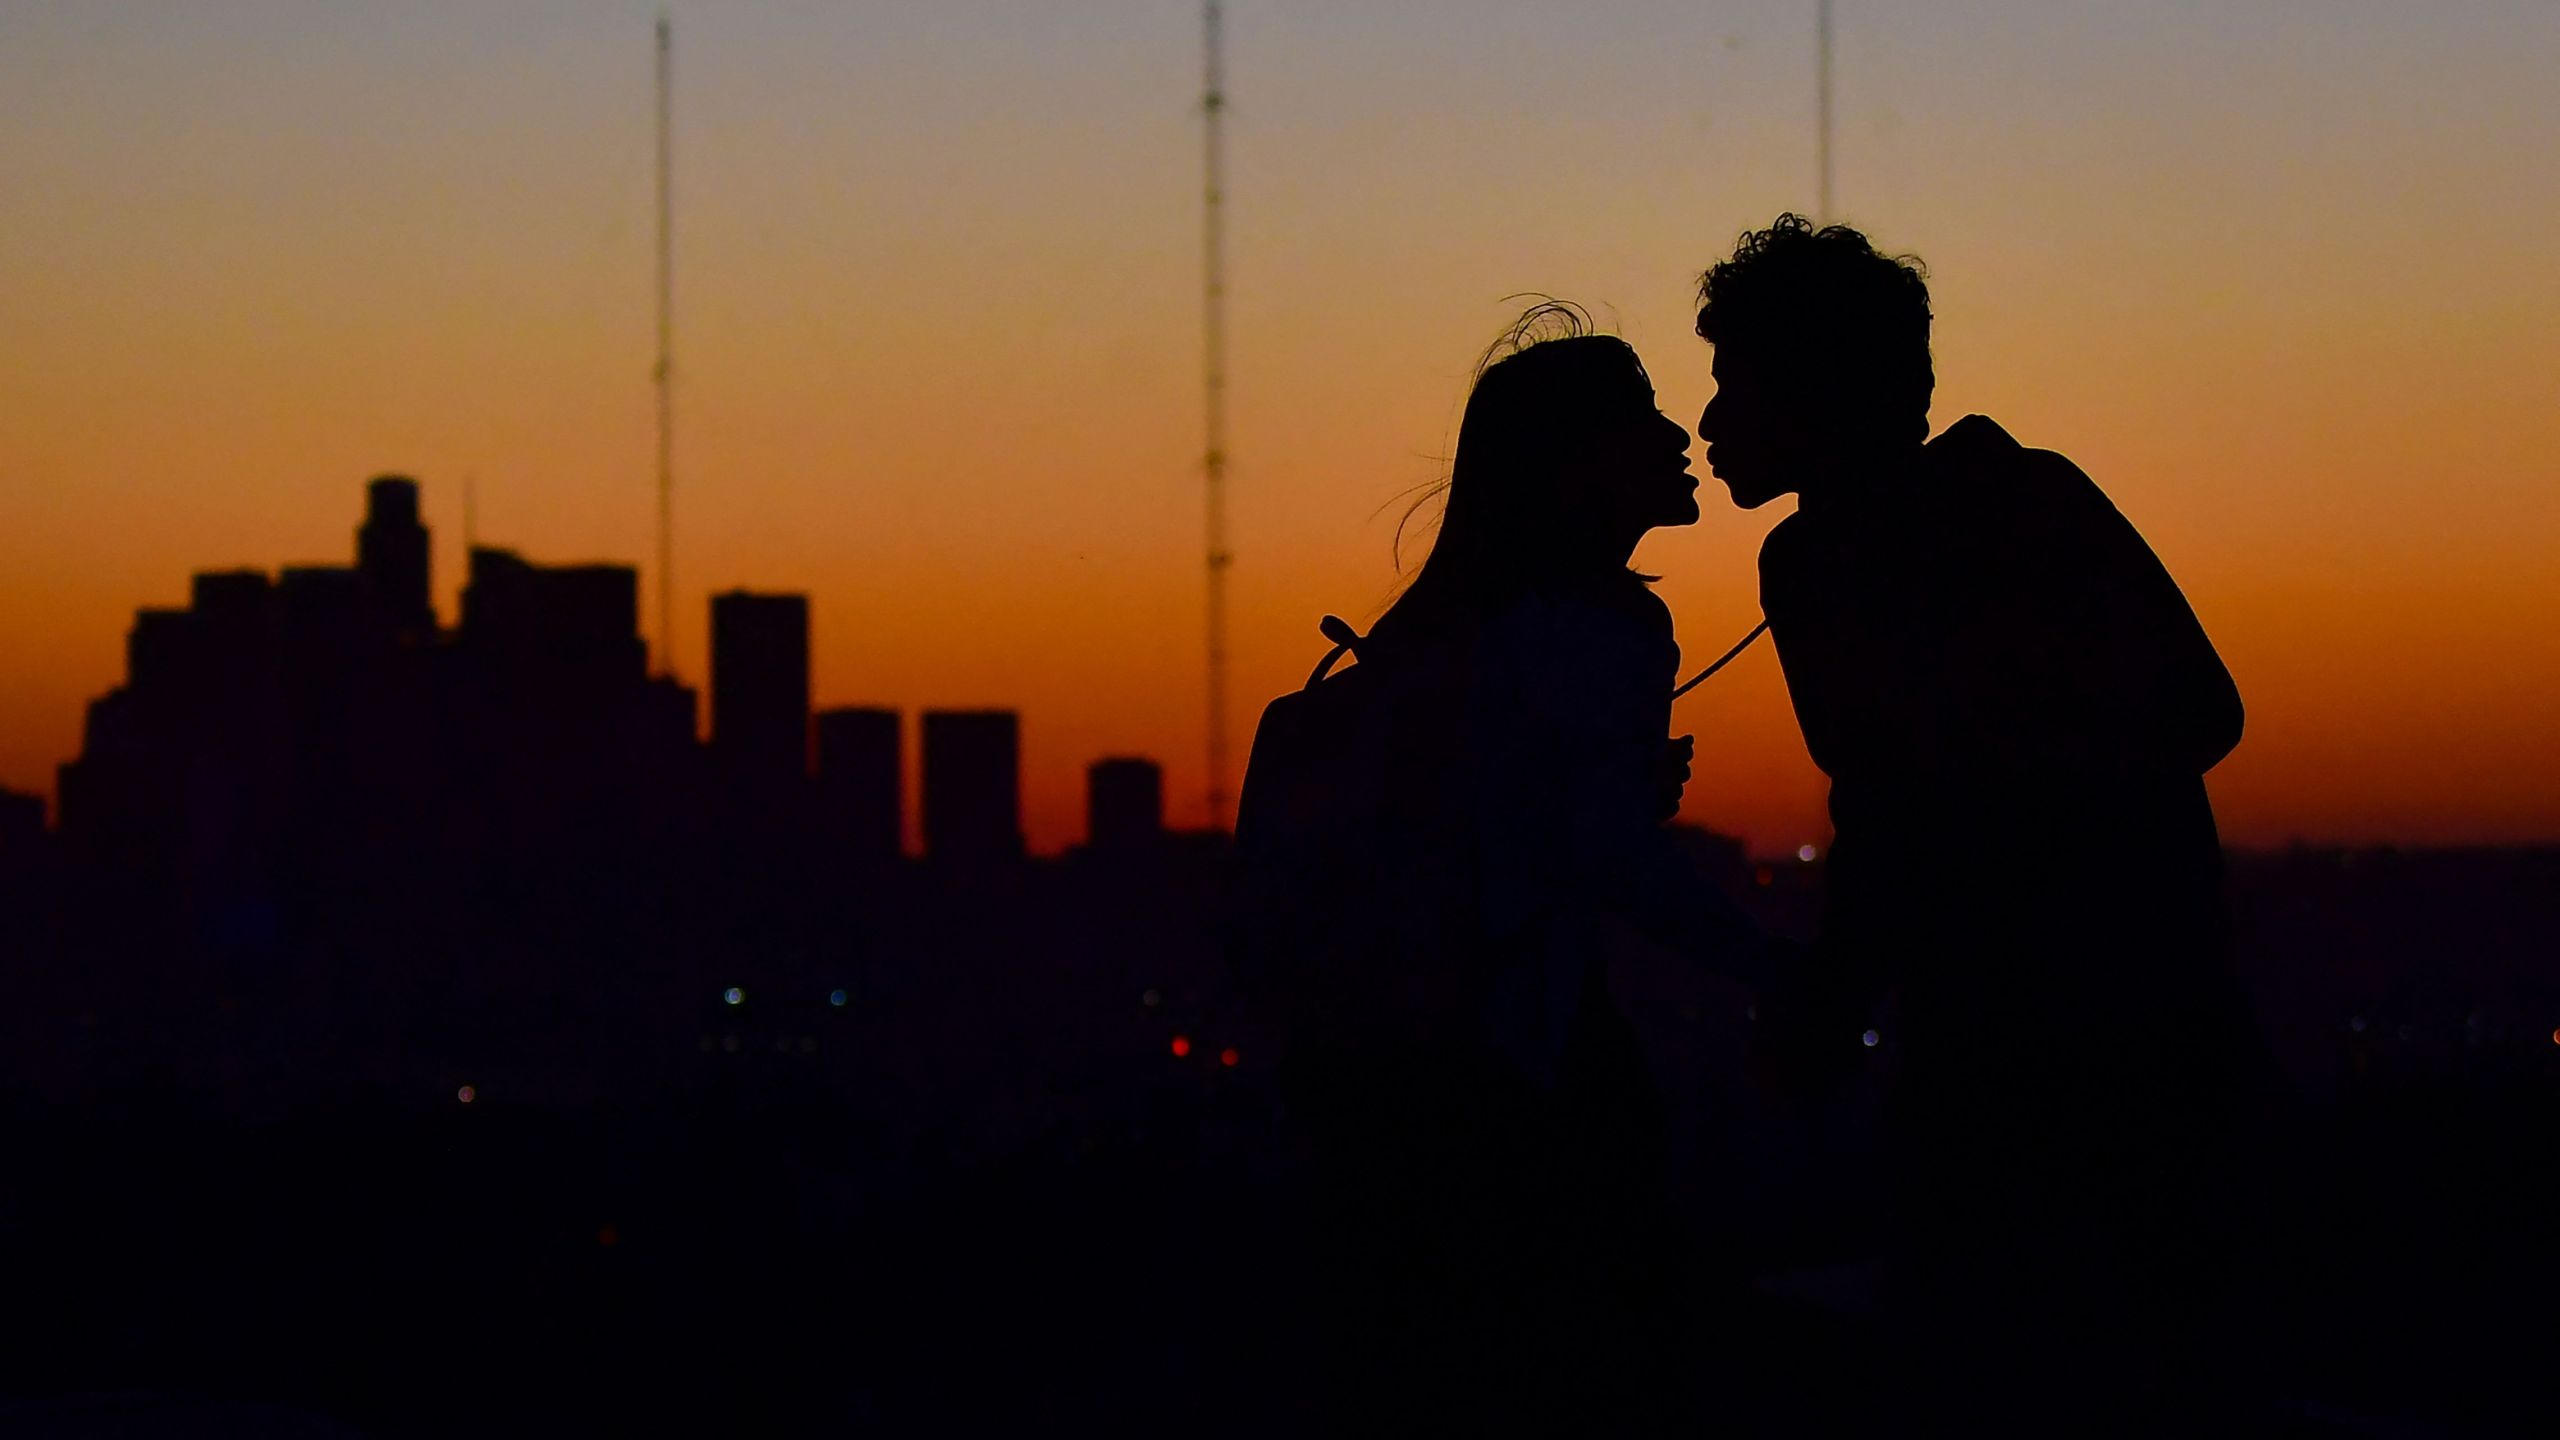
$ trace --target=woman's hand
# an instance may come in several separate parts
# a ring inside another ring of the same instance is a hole
[[[1686,784],[1691,776],[1695,745],[1693,733],[1667,740],[1654,776],[1655,820],[1666,823],[1676,818],[1680,808]]]

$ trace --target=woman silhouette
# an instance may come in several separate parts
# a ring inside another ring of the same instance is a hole
[[[1292,1028],[1289,1091],[1315,1151],[1320,1241],[1334,1278],[1323,1323],[1336,1340],[1337,1377],[1371,1403],[1391,1395],[1436,1426],[1469,1416],[1506,1424],[1547,1412],[1583,1427],[1614,1410],[1633,1422],[1661,1392],[1677,1251],[1659,1190],[1658,1126],[1641,1065],[1601,978],[1602,929],[1613,915],[1722,970],[1754,969],[1755,931],[1677,849],[1662,824],[1676,804],[1687,744],[1666,739],[1678,654],[1667,609],[1628,562],[1646,532],[1699,519],[1685,428],[1662,415],[1636,352],[1567,303],[1547,302],[1526,313],[1485,356],[1465,408],[1436,542],[1421,569],[1357,648],[1358,666],[1324,685],[1347,685],[1367,672],[1366,724],[1376,734],[1363,822],[1326,843],[1324,897],[1281,908],[1319,916],[1327,962],[1352,980],[1327,986]],[[1239,856],[1257,864],[1255,780],[1249,774]]]

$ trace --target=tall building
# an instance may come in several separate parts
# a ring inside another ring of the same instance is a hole
[[[638,684],[645,674],[645,650],[637,632],[637,572],[632,567],[606,564],[536,565],[507,550],[475,546],[469,555],[469,580],[463,597],[462,638],[468,648],[505,655],[528,666]]]
[[[437,626],[430,590],[430,537],[421,520],[417,482],[401,476],[382,476],[368,483],[367,516],[357,532],[359,570],[364,579],[372,614],[378,626],[396,634],[431,636]]]
[[[465,778],[485,788],[490,803],[551,819],[595,816],[615,795],[633,751],[646,701],[646,651],[637,629],[637,571],[624,565],[535,565],[506,550],[473,548],[455,654],[464,689],[453,698]]]
[[[923,717],[925,847],[929,858],[942,861],[983,862],[1015,858],[1023,853],[1019,793],[1019,721],[1013,711],[927,711]]]
[[[810,715],[809,617],[807,596],[792,594],[759,594],[740,589],[712,597],[712,659],[711,744],[715,759],[734,783],[764,786],[794,782],[807,777]]]
[[[866,863],[894,859],[902,849],[902,738],[900,713],[894,709],[832,708],[816,715],[817,765],[821,820],[831,838],[851,857]]]
[[[1098,851],[1123,852],[1147,848],[1161,841],[1164,835],[1162,768],[1150,759],[1114,756],[1096,761],[1088,769],[1088,846]]]

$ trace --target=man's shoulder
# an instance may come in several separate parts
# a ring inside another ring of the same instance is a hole
[[[1783,570],[1792,559],[1802,552],[1811,539],[1811,527],[1802,511],[1797,511],[1779,520],[1764,536],[1758,554],[1758,564],[1764,578],[1774,569]]]
[[[2025,446],[1991,418],[1974,413],[1954,423],[1927,445],[1926,452],[1939,468],[1941,485],[1968,492],[1983,502],[2065,517],[2114,508],[2101,489],[2078,465],[2057,451]]]

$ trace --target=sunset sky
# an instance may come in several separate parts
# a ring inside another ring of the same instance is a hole
[[[2560,71],[2560,6],[2541,0],[1838,2],[1838,212],[1932,267],[1940,426],[1976,410],[2079,462],[2138,524],[2183,584],[2244,690],[2249,736],[2211,780],[2226,835],[2239,842],[2560,840]],[[368,476],[421,479],[446,619],[461,579],[464,477],[476,477],[479,537],[544,561],[653,555],[651,18],[649,3],[9,3],[0,8],[0,785],[49,792],[90,698],[116,684],[134,607],[183,603],[193,570],[348,559]],[[705,680],[707,594],[739,584],[811,594],[819,703],[1020,707],[1034,847],[1081,838],[1083,764],[1119,752],[1162,759],[1176,824],[1202,819],[1198,6],[1185,0],[676,4],[678,673]],[[1814,202],[1813,6],[1809,0],[1230,0],[1235,756],[1263,700],[1303,678],[1327,610],[1365,624],[1388,595],[1398,495],[1439,475],[1471,362],[1528,290],[1579,299],[1633,340],[1684,423],[1709,398],[1709,350],[1690,334],[1692,282],[1745,229]],[[1701,756],[1687,814],[1774,850],[1824,838],[1821,793],[1765,648],[1681,703]],[[1752,554],[1785,505],[1738,514],[1710,493],[1704,523],[1646,544],[1693,661],[1710,658],[1757,619]]]

